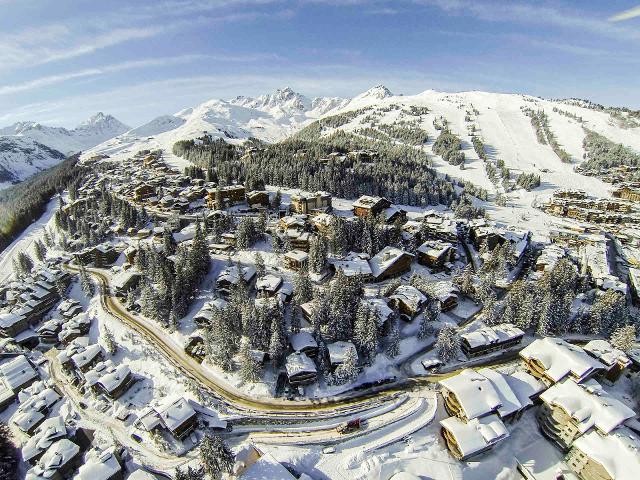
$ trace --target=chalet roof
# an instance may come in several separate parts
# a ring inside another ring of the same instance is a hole
[[[570,374],[574,375],[578,380],[582,380],[597,370],[605,368],[603,364],[590,356],[580,347],[569,343],[561,339],[549,337],[541,339],[537,339],[529,345],[520,351],[519,355],[524,359],[528,361],[534,359],[541,363],[544,367],[546,376],[555,382],[559,381]]]
[[[465,369],[457,375],[439,381],[439,384],[449,391],[454,393],[465,415],[469,420],[489,414],[498,410],[502,405],[500,397],[493,384],[488,378],[476,371],[469,369]]]
[[[0,375],[5,384],[14,391],[18,390],[27,383],[34,379],[39,377],[38,373],[24,355],[20,355],[11,360],[3,362],[0,366]]]
[[[532,376],[525,372],[519,371],[512,374],[504,374],[493,369],[489,368],[483,368],[477,372],[488,379],[492,384],[498,396],[501,405],[496,412],[503,418],[533,404],[532,398],[538,394],[544,389],[544,385]]]
[[[480,418],[475,418],[466,423],[457,417],[450,417],[440,421],[441,426],[448,430],[454,437],[458,447],[464,458],[470,456],[494,445],[498,443],[509,436],[509,432],[500,418],[496,415],[490,415]]]
[[[33,436],[26,442],[22,448],[22,456],[23,460],[28,461],[38,455],[43,451],[49,448],[53,443],[59,439],[66,437],[67,433],[67,429],[64,420],[62,416],[57,416],[44,420],[36,430]]]
[[[593,427],[597,427],[601,431],[607,433],[619,426],[626,420],[635,416],[635,412],[623,403],[606,392],[596,380],[588,380],[580,384],[568,378],[554,385],[541,394],[540,398],[547,404],[561,407],[575,422],[580,432],[584,433]]]
[[[601,435],[594,431],[588,433],[575,440],[573,446],[583,452],[591,459],[601,465],[607,472],[611,478],[618,480],[635,480],[640,469],[640,438],[629,429],[623,427],[616,430],[607,435]]]
[[[439,258],[446,253],[450,249],[454,247],[451,243],[445,242],[438,240],[428,240],[418,247],[418,252],[422,253],[431,257]]]
[[[232,285],[238,284],[240,281],[240,272],[237,266],[233,265],[228,267],[221,271],[218,277],[217,282],[226,282]],[[242,277],[245,282],[249,282],[255,275],[256,271],[255,267],[251,265],[247,266],[242,266],[241,269]]]
[[[262,480],[266,479],[273,480],[295,480],[296,478],[279,462],[269,453],[265,453],[254,463],[245,470],[239,477],[242,480]]]
[[[57,441],[49,447],[39,461],[37,465],[28,471],[26,478],[28,480],[38,480],[51,478],[59,470],[69,463],[81,451],[77,445],[68,439],[64,438]]]
[[[291,250],[285,254],[285,257],[289,258],[297,262],[303,262],[307,260],[309,255],[305,252],[301,250]]]
[[[600,361],[607,366],[610,367],[617,364],[627,367],[631,365],[631,360],[623,351],[612,346],[608,341],[601,339],[594,339],[589,342],[583,347],[586,352]]]
[[[378,277],[394,265],[398,261],[404,257],[413,258],[413,255],[395,247],[387,246],[377,253],[369,262],[373,276],[376,278]]]
[[[486,326],[471,332],[465,332],[460,335],[463,340],[472,348],[476,348],[481,346],[485,346],[502,343],[516,338],[524,336],[524,331],[509,323],[504,323],[493,326]]]
[[[111,280],[111,284],[116,290],[120,290],[124,288],[131,280],[136,278],[140,276],[140,273],[130,270],[123,270],[114,275]]]
[[[382,197],[377,197],[373,196],[363,195],[355,201],[352,205],[355,208],[365,208],[369,209],[381,204],[385,203],[390,204],[389,201]]]
[[[271,274],[267,274],[257,279],[256,284],[256,289],[271,292],[275,292],[279,288],[283,281],[280,277]]]
[[[345,260],[334,259],[330,261],[336,270],[341,270],[344,275],[349,276],[372,275],[372,270],[369,264],[367,255],[361,254],[350,253]]]
[[[104,355],[104,351],[102,347],[98,344],[92,344],[83,349],[81,349],[71,357],[71,360],[76,367],[81,369],[92,362],[101,355]]]
[[[163,422],[169,430],[173,432],[196,415],[196,413],[187,400],[182,397],[164,404],[165,405],[158,410],[158,413]]]
[[[425,295],[416,288],[410,285],[399,285],[390,297],[391,300],[401,301],[414,311],[418,311],[427,299]]]
[[[356,349],[353,343],[345,341],[337,341],[327,345],[328,352],[331,364],[335,365],[338,364],[342,364],[345,360],[349,349],[356,353]]]
[[[99,384],[108,392],[111,393],[124,384],[127,379],[131,374],[131,371],[128,365],[122,364],[116,366],[110,359],[97,364],[85,374],[85,382],[87,386],[91,386]]]
[[[73,480],[110,480],[113,476],[122,471],[122,467],[115,453],[115,448],[113,447],[106,450],[93,450],[87,454],[84,464],[79,469]]]
[[[315,364],[305,353],[299,352],[294,352],[287,357],[285,367],[289,378],[300,374],[307,373],[316,373],[317,371]]]
[[[393,315],[393,310],[390,308],[385,300],[381,298],[367,298],[363,300],[371,309],[375,309],[378,314],[378,326],[380,327],[388,319]]]
[[[300,332],[290,336],[290,341],[291,345],[294,351],[300,351],[306,348],[317,348],[318,345],[312,334],[308,332]]]

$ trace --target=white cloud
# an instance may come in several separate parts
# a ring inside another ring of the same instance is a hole
[[[640,6],[624,11],[616,15],[612,16],[609,20],[615,22],[629,20],[640,16]]]

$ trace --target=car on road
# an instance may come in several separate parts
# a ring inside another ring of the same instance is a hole
[[[143,439],[138,435],[134,433],[131,433],[131,438],[138,443],[142,443]]]
[[[335,429],[340,434],[348,434],[360,429],[362,425],[361,418],[358,418],[342,423]]]
[[[331,446],[323,448],[322,453],[327,454],[332,454],[336,452],[336,451],[335,447]]]
[[[433,371],[437,370],[441,365],[442,367],[442,361],[438,359],[426,359],[421,361],[421,363],[424,369],[428,371]]]

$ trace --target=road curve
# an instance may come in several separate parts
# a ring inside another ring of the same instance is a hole
[[[388,385],[375,391],[359,392],[350,396],[335,397],[318,400],[300,400],[292,401],[274,398],[270,399],[253,397],[242,392],[211,377],[203,366],[184,352],[183,348],[157,327],[145,319],[129,313],[119,300],[110,294],[109,278],[104,272],[94,268],[87,268],[87,271],[101,283],[101,301],[105,311],[143,336],[164,354],[164,355],[174,366],[208,390],[218,399],[231,406],[255,413],[267,414],[271,416],[284,416],[294,413],[300,421],[300,415],[307,413],[314,417],[323,412],[335,414],[338,409],[342,415],[345,408],[355,412],[363,408],[370,408],[372,401],[390,401],[394,394],[405,390],[408,383],[404,382]],[[68,264],[64,267],[75,272],[79,271],[78,267]]]

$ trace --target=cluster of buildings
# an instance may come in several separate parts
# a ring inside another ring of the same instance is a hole
[[[613,199],[591,198],[583,190],[560,190],[555,192],[549,200],[540,206],[542,210],[554,216],[565,217],[579,221],[600,224],[611,224],[615,225],[640,223],[640,218],[633,202],[628,200],[621,195]]]
[[[72,277],[69,273],[54,267],[44,267],[34,271],[31,275],[5,284],[0,287],[0,337],[12,337],[18,344],[32,346],[33,332],[27,333],[30,329],[38,324],[61,299],[61,290],[65,291]]]
[[[631,477],[631,473],[640,470],[640,439],[635,421],[636,413],[622,401],[608,392],[603,386],[615,383],[624,371],[632,366],[632,361],[621,351],[613,347],[606,340],[592,340],[582,348],[559,339],[547,337],[533,342],[519,353],[525,369],[506,374],[487,368],[476,371],[468,369],[455,376],[439,381],[446,411],[452,416],[441,421],[442,435],[448,448],[457,459],[465,460],[488,450],[510,436],[508,425],[518,419],[524,410],[538,404],[536,417],[539,429],[561,452],[568,470],[582,479],[598,479],[611,480]],[[540,478],[534,472],[537,466],[521,463],[518,468],[526,479]]]

